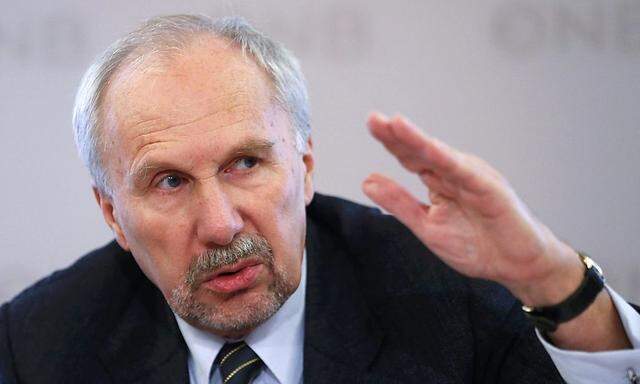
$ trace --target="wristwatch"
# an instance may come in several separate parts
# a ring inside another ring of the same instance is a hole
[[[560,303],[552,306],[538,307],[522,306],[522,309],[527,317],[531,320],[538,329],[544,332],[551,332],[555,331],[560,323],[566,322],[578,316],[591,305],[604,286],[605,280],[602,270],[592,259],[583,253],[577,252],[580,258],[585,267],[585,271],[583,281],[576,291],[566,299]]]

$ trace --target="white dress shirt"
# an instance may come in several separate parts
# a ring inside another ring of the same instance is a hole
[[[265,367],[252,383],[257,384],[302,384],[304,329],[304,311],[306,287],[306,252],[303,257],[301,281],[299,286],[278,312],[248,335],[245,341],[264,362]],[[620,316],[626,332],[634,349],[593,353],[587,352],[561,350],[548,343],[536,330],[539,339],[550,356],[561,375],[568,384],[628,384],[627,373],[630,368],[640,375],[640,315],[623,299],[611,289],[607,287]],[[226,340],[218,336],[197,329],[176,316],[179,328],[189,349],[188,366],[191,384],[222,384],[220,372],[217,366],[210,383],[210,372],[215,359]]]
[[[243,340],[260,357],[264,364],[263,368],[253,382],[255,384],[302,384],[304,328],[304,315],[306,284],[306,252],[304,253],[301,268],[301,278],[299,286],[276,313],[264,323],[259,326]],[[190,384],[222,384],[220,371],[217,366],[211,377],[212,365],[218,353],[227,340],[223,338],[201,330],[192,326],[176,315],[178,326],[189,349],[188,365]]]
[[[627,335],[634,349],[602,352],[589,352],[561,350],[546,341],[536,329],[538,337],[555,364],[562,377],[570,384],[627,384],[631,382],[626,378],[629,368],[640,375],[640,315],[623,299],[615,292],[607,286],[616,308],[620,316]]]

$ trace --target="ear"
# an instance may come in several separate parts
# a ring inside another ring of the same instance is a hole
[[[314,168],[314,160],[312,148],[313,146],[312,139],[313,138],[309,137],[306,144],[306,148],[302,159],[305,166],[304,186],[305,200],[305,204],[308,205],[310,204],[313,198],[314,194],[313,180],[312,176]]]
[[[120,225],[116,219],[115,210],[111,197],[101,191],[97,188],[93,187],[94,196],[100,208],[106,223],[110,227],[114,234],[118,243],[124,250],[129,251],[128,243]]]

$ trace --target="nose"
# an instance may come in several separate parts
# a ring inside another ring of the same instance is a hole
[[[199,240],[208,247],[223,246],[228,244],[233,240],[234,236],[242,230],[244,224],[242,218],[237,210],[232,197],[227,193],[215,182],[209,182],[201,184],[199,193],[197,197],[198,201],[195,205],[197,221],[196,222],[196,235]]]

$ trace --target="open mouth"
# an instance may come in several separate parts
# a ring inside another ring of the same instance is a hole
[[[203,283],[210,290],[221,293],[231,293],[251,288],[255,283],[263,264],[253,260],[244,260],[235,264],[223,267],[217,271]]]

